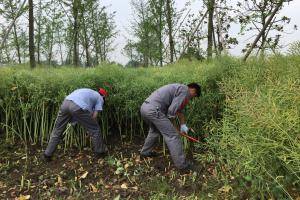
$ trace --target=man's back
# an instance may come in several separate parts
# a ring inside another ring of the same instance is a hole
[[[81,88],[83,89],[78,89],[74,91],[66,97],[67,100],[71,100],[72,101],[80,107],[85,110],[92,112],[96,110],[102,110],[103,100],[102,96],[97,92],[91,89],[85,88]]]
[[[146,102],[152,103],[153,105],[158,106],[159,106],[162,112],[166,113],[170,105],[172,104],[173,100],[181,94],[183,93],[187,98],[188,96],[188,88],[187,86],[182,84],[175,83],[173,84],[169,84],[162,87],[153,92],[146,100]],[[177,102],[180,104],[183,102]]]

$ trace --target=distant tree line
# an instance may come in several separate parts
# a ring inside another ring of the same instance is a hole
[[[113,49],[112,43],[117,33],[114,19],[115,13],[109,13],[106,7],[101,5],[99,0],[24,0],[4,0],[0,2],[0,9],[1,25],[0,36],[1,34],[0,59],[0,63],[11,63],[13,62],[22,63],[30,61],[31,66],[34,67],[35,63],[52,65],[59,64],[65,65],[86,66],[93,66],[108,60],[108,55]]]
[[[280,15],[281,9],[293,0],[240,0],[236,1],[220,0],[200,0],[199,13],[191,12],[191,0],[187,0],[184,8],[180,10],[176,8],[175,0],[131,0],[131,5],[134,17],[129,28],[130,36],[122,52],[130,59],[126,66],[162,66],[182,58],[195,58],[199,60],[208,59],[227,53],[229,49],[240,43],[237,36],[246,34],[250,37],[243,51],[245,61],[251,55],[263,57],[269,53],[275,53],[281,48],[280,41],[283,34],[287,32],[291,19],[287,16]],[[90,67],[109,60],[109,53],[115,49],[113,43],[117,33],[114,19],[115,12],[109,13],[107,7],[102,5],[100,0],[1,0],[0,7],[0,63],[24,63],[29,61],[32,68],[37,64],[86,66]],[[241,33],[233,35],[231,31],[234,25],[239,25]],[[297,25],[292,28],[297,29]]]
[[[132,23],[131,32],[135,39],[128,40],[127,44],[124,49],[124,52],[130,59],[128,66],[144,66],[157,65],[161,66],[167,63],[171,63],[178,59],[185,57],[189,58],[193,57],[200,60],[207,59],[226,53],[228,49],[232,48],[239,43],[237,35],[231,35],[231,29],[234,24],[240,25],[240,35],[247,34],[251,38],[243,50],[245,61],[250,54],[264,56],[266,52],[274,52],[281,47],[279,42],[282,36],[291,20],[289,17],[285,16],[278,17],[283,7],[292,0],[240,0],[235,2],[224,0],[201,0],[203,6],[199,8],[199,14],[191,13],[189,7],[191,2],[187,1],[185,8],[181,10],[176,9],[174,0],[132,0],[131,5],[134,12],[135,18]]]

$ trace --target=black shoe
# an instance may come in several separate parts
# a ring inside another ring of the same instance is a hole
[[[104,158],[109,154],[107,152],[103,152],[101,153],[95,153],[95,158],[98,159]]]
[[[199,170],[197,166],[193,163],[192,162],[188,162],[186,166],[186,167],[179,169],[181,173],[186,174],[193,172],[198,172]]]
[[[52,156],[49,156],[45,154],[42,155],[44,156],[42,156],[44,161],[48,162],[52,161]]]
[[[156,152],[152,151],[151,152],[145,153],[140,153],[140,157],[143,158],[150,158],[157,157],[160,155]]]

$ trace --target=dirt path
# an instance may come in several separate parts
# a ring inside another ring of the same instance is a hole
[[[0,170],[0,199],[28,198],[33,199],[173,199],[177,197],[180,199],[189,199],[213,197],[223,199],[225,194],[221,194],[218,190],[222,185],[215,180],[216,177],[212,162],[211,164],[198,163],[203,166],[203,171],[185,174],[179,173],[172,164],[168,154],[164,155],[161,149],[157,149],[163,154],[155,159],[140,159],[137,151],[141,148],[141,144],[123,143],[110,148],[110,155],[104,159],[95,159],[90,149],[85,149],[81,151],[77,149],[69,150],[65,152],[61,149],[57,150],[53,161],[46,163],[41,160],[42,148],[38,146],[32,146],[28,147],[27,155],[23,147],[16,145],[10,145],[2,142],[1,147],[0,159],[1,163]]]

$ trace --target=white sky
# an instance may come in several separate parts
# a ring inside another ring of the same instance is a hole
[[[115,19],[117,27],[119,34],[116,39],[115,44],[116,48],[114,52],[112,52],[110,56],[111,60],[124,64],[128,63],[128,58],[122,54],[122,50],[126,43],[126,38],[131,38],[127,30],[131,29],[130,28],[130,24],[133,18],[134,14],[131,9],[130,2],[132,0],[102,0],[102,4],[107,5],[110,11],[116,11],[116,15]],[[286,34],[282,37],[281,44],[286,45],[293,41],[300,40],[300,35],[299,31],[292,31],[293,24],[296,24],[300,29],[300,0],[295,0],[286,5],[281,12],[281,15],[286,15],[292,19],[290,26],[291,34]],[[244,48],[245,44],[250,42],[254,39],[247,40],[251,35],[245,35],[243,36],[235,36],[239,39],[240,44],[230,51],[230,53],[237,56],[241,55],[241,50]],[[202,0],[192,0],[191,8],[195,14],[201,8],[201,4]],[[187,0],[175,0],[176,8],[179,10],[183,8]],[[239,30],[239,26],[232,26],[232,34],[238,35]],[[237,0],[232,0],[233,2]]]

